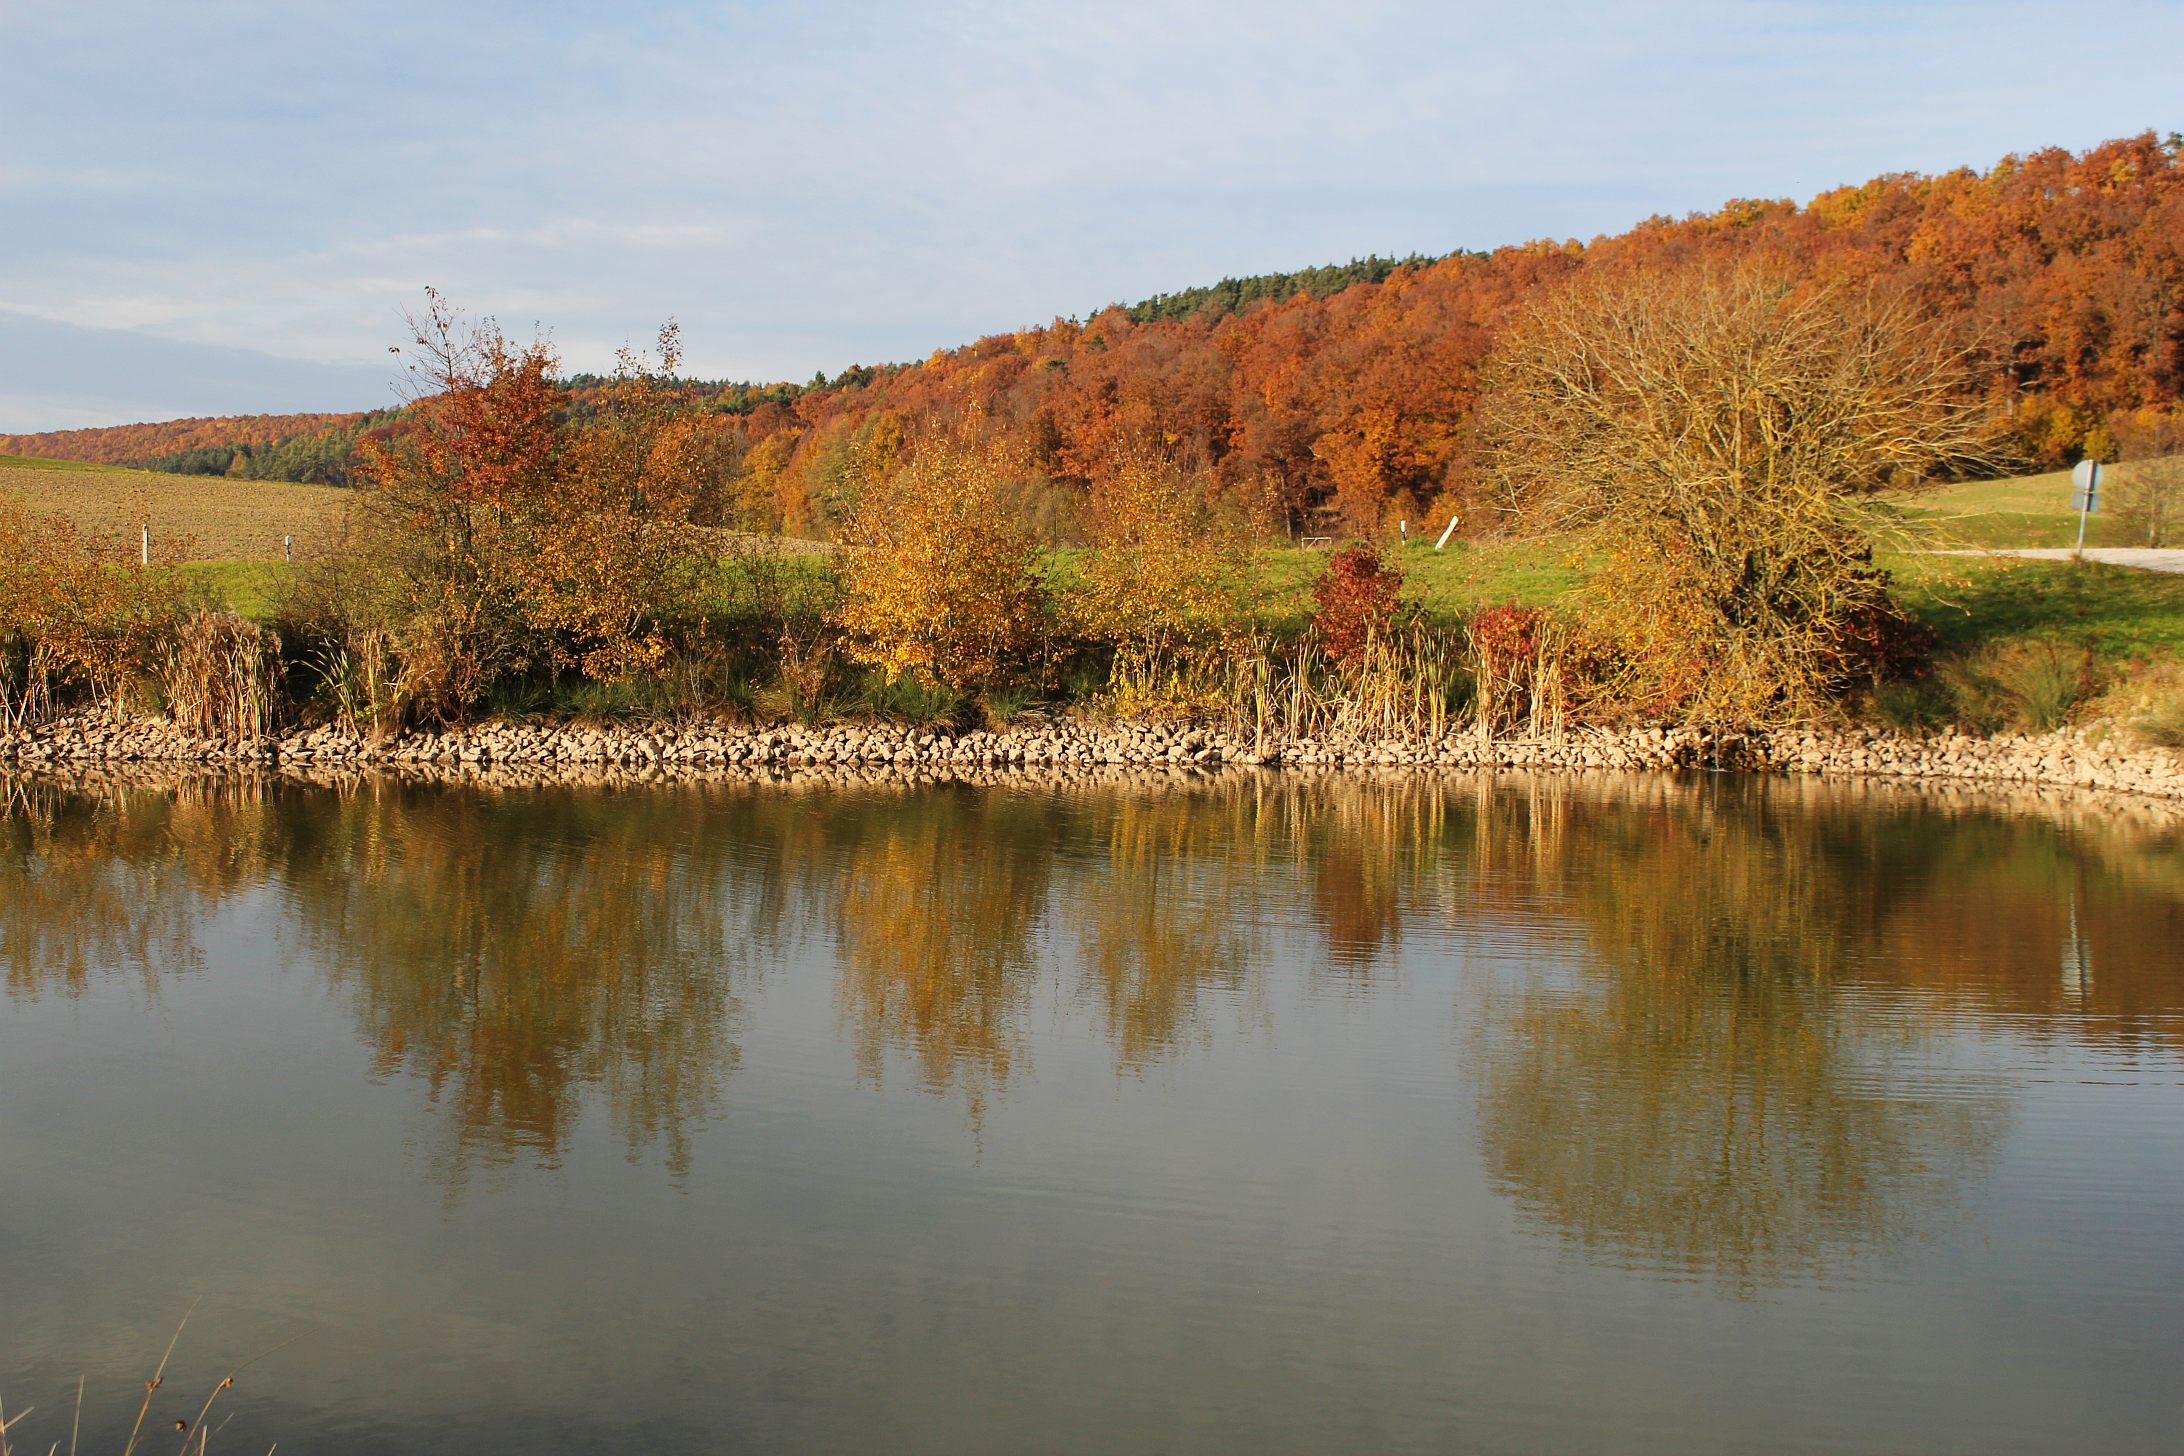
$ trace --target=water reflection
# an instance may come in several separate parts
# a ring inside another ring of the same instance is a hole
[[[554,1164],[591,1108],[606,1117],[631,1152],[688,1172],[702,1127],[723,1116],[770,978],[814,958],[829,969],[837,1028],[865,1082],[885,1088],[898,1069],[981,1124],[1034,1070],[1043,1017],[1082,1016],[1119,1074],[1218,1051],[1218,1026],[1279,1027],[1284,958],[1297,986],[1370,1005],[1432,980],[1458,986],[1450,1048],[1473,1092],[1485,1169],[1534,1226],[1606,1260],[1706,1273],[1740,1289],[1826,1273],[1926,1232],[1977,1190],[2011,1112],[2003,1087],[1932,1070],[1929,1042],[1984,1025],[2105,1048],[2176,1047],[2184,1001],[2173,949],[2184,926],[2184,865],[2174,827],[2093,816],[2074,822],[1897,794],[1754,781],[1296,780],[1243,776],[1167,789],[703,786],[623,791],[360,786],[345,792],[238,782],[10,786],[0,826],[0,962],[11,998],[81,995],[104,973],[146,986],[203,969],[206,925],[264,895],[291,968],[333,988],[380,1076],[423,1086],[442,1131],[433,1167],[455,1187],[473,1165]]]
[[[1716,1275],[1739,1287],[1822,1274],[1931,1230],[1993,1155],[2007,1108],[2000,1088],[1965,1078],[1944,1091],[1919,1087],[1903,1074],[1926,1028],[1916,1009],[1858,992],[1857,973],[1940,864],[1922,848],[1946,836],[1904,834],[1891,818],[1825,809],[1797,814],[1754,812],[1750,793],[1714,786],[1645,805],[1559,802],[1549,818],[1510,812],[1500,828],[1526,843],[1543,888],[1584,926],[1587,950],[1576,985],[1525,984],[1485,996],[1480,1043],[1483,1144],[1491,1171],[1533,1218],[1610,1257]]]
[[[962,1088],[974,1120],[1026,1059],[1024,1021],[1040,966],[1036,932],[1048,905],[1058,833],[1054,802],[1043,796],[998,795],[948,789],[895,798],[878,813],[826,816],[835,869],[811,889],[825,900],[840,969],[839,1001],[864,1073],[878,1078],[889,1046],[910,1048],[929,1089]]]

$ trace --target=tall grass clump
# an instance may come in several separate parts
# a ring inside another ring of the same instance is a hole
[[[279,641],[271,631],[230,612],[199,609],[161,636],[156,646],[156,671],[168,714],[177,727],[196,736],[236,741],[260,738],[272,732],[282,703]]]
[[[2043,733],[2061,726],[2078,704],[2093,695],[2099,681],[2096,661],[2091,648],[2044,639],[2002,645],[1944,664],[1940,676],[1952,698],[1959,721],[1980,731],[2012,730]]]

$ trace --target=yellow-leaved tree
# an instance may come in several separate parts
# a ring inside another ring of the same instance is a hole
[[[1026,464],[1004,445],[958,436],[935,436],[890,470],[859,464],[866,474],[844,536],[843,599],[834,614],[851,659],[884,669],[891,680],[910,675],[962,689],[989,687],[1021,673],[1040,634],[1042,606],[1032,540],[1004,506],[1006,483]]]
[[[1118,659],[1138,668],[1180,650],[1211,645],[1239,623],[1239,552],[1208,504],[1211,494],[1202,476],[1185,469],[1148,446],[1119,450],[1092,488],[1091,549],[1085,553],[1081,584],[1069,599],[1074,624],[1088,635],[1115,645]]]

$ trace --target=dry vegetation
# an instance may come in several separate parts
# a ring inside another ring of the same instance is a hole
[[[0,456],[0,498],[33,512],[64,514],[85,529],[135,534],[139,524],[149,522],[156,542],[185,537],[195,542],[191,560],[277,561],[282,558],[284,534],[293,537],[297,556],[324,549],[337,536],[343,508],[351,493],[333,487],[166,474]]]

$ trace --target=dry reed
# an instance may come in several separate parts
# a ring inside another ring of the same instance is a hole
[[[278,642],[268,630],[232,613],[199,610],[159,641],[155,666],[170,717],[181,730],[201,737],[240,742],[263,737],[273,729],[280,697]]]

